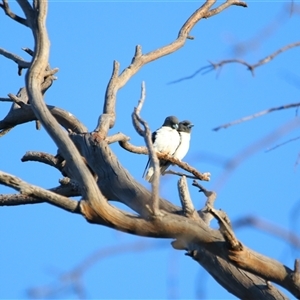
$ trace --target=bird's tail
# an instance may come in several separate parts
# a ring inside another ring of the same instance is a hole
[[[160,166],[160,173],[163,175],[167,169],[171,164],[169,161],[161,161]]]
[[[143,177],[149,182],[151,183],[153,181],[154,177],[154,167],[150,165],[150,166],[146,173],[146,170],[147,168],[150,163],[150,161],[148,161]],[[164,173],[171,164],[170,162],[166,161],[160,161],[160,174],[164,174]]]
[[[147,181],[151,183],[153,181],[154,173],[154,168],[151,166],[150,166],[145,175],[146,176],[144,176]]]

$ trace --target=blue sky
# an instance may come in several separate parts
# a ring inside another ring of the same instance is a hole
[[[218,75],[215,71],[173,84],[167,83],[192,74],[209,62],[238,57],[253,63],[289,43],[298,41],[299,16],[281,13],[289,1],[248,1],[248,8],[232,7],[212,18],[200,21],[190,34],[196,39],[187,41],[185,47],[173,54],[145,66],[118,93],[117,120],[111,134],[121,131],[131,137],[132,144],[143,145],[143,140],[134,130],[131,123],[131,114],[140,96],[141,81],[146,82],[146,101],[141,114],[153,131],[160,126],[167,115],[176,115],[180,120],[189,119],[194,123],[190,151],[184,160],[203,172],[211,172],[211,181],[203,184],[209,189],[217,188],[218,196],[215,206],[226,211],[232,221],[247,215],[257,216],[284,228],[299,232],[299,167],[295,166],[299,152],[299,140],[266,153],[268,148],[299,135],[298,130],[291,131],[270,144],[259,147],[228,176],[221,186],[216,183],[224,171],[224,163],[272,132],[295,118],[296,109],[283,110],[215,133],[211,128],[268,108],[299,102],[298,48],[283,53],[268,64],[256,69],[254,78],[242,65],[226,65]],[[99,299],[196,299],[201,291],[203,299],[236,299],[221,287],[196,263],[179,251],[172,250],[169,240],[146,239],[128,235],[95,225],[90,225],[80,216],[71,214],[46,204],[0,208],[0,242],[1,246],[0,267],[0,299],[26,299],[28,289],[40,286],[58,286],[58,276],[74,268],[90,255],[101,249],[124,248],[124,254],[112,255],[100,260],[84,273],[82,280],[88,298]],[[111,75],[113,59],[119,61],[122,69],[130,64],[136,44],[141,45],[144,54],[173,41],[182,25],[200,4],[195,1],[183,2],[104,2],[50,1],[47,25],[51,42],[50,63],[52,67],[58,67],[57,80],[46,94],[46,102],[70,111],[92,131],[101,113],[106,86]],[[20,158],[29,150],[42,151],[55,154],[57,149],[44,130],[36,131],[34,122],[17,127],[0,139],[0,169],[17,176],[30,183],[47,188],[56,186],[61,175],[50,167],[33,162],[21,163]],[[253,249],[278,260],[292,268],[294,260],[300,253],[278,238],[251,228],[236,229],[237,238]],[[10,20],[1,12],[0,21],[2,29],[0,47],[28,59],[21,47],[33,47],[33,39],[28,29]],[[24,83],[24,76],[19,77],[14,63],[0,56],[0,98],[17,91]],[[150,187],[141,177],[148,157],[126,152],[117,145],[111,145],[122,164],[145,186]],[[178,205],[176,178],[169,175],[161,179],[161,195]],[[272,28],[255,43],[250,43],[245,52],[236,56],[234,45],[252,40],[261,34],[263,28]],[[190,192],[196,207],[201,208],[206,200],[189,182]],[[146,243],[143,251],[125,251],[127,246],[139,242]],[[76,299],[76,295],[70,288],[54,297]],[[11,104],[2,102],[0,112],[0,119],[5,116]],[[11,193],[14,191],[0,185],[0,193]],[[10,7],[16,12],[21,12],[13,1]]]

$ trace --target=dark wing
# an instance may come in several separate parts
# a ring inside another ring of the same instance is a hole
[[[148,159],[148,161],[144,170],[142,178],[143,177],[145,177],[146,170],[148,169],[150,163],[150,159]]]
[[[154,144],[156,137],[157,133],[155,130],[152,134],[151,139],[153,144]],[[148,168],[150,163],[150,159],[148,159],[148,161],[146,165],[145,169],[143,173],[143,176],[141,177],[144,177],[146,172]]]
[[[152,143],[154,144],[156,137],[157,133],[155,130],[152,134]]]

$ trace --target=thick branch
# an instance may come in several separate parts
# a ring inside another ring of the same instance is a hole
[[[105,200],[101,194],[94,180],[92,175],[84,163],[76,148],[70,140],[67,134],[59,125],[53,116],[52,116],[44,102],[41,87],[48,64],[49,50],[49,41],[45,25],[47,10],[47,2],[45,1],[35,2],[36,7],[34,7],[34,16],[32,16],[32,9],[23,1],[18,1],[28,19],[30,18],[30,24],[35,40],[35,49],[32,64],[26,75],[26,85],[29,99],[33,110],[37,118],[38,118],[58,147],[61,153],[66,160],[69,166],[69,170],[73,173],[71,178],[75,178],[86,189],[83,189],[83,197],[87,200],[105,202]]]

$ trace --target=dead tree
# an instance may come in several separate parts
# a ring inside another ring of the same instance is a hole
[[[118,90],[125,85],[132,76],[148,63],[174,52],[184,46],[186,40],[190,38],[190,31],[201,19],[211,17],[234,5],[246,7],[246,3],[238,0],[228,0],[215,7],[216,1],[208,0],[190,16],[180,30],[177,39],[172,43],[143,55],[141,47],[137,46],[130,65],[120,73],[118,62],[114,62],[112,75],[107,87],[103,111],[99,118],[97,128],[92,132],[88,132],[85,126],[68,112],[45,104],[43,96],[55,78],[56,69],[52,69],[48,63],[49,43],[45,22],[47,14],[47,1],[34,0],[32,4],[25,0],[16,0],[24,13],[24,17],[18,16],[11,11],[7,0],[3,0],[1,7],[8,16],[31,30],[35,41],[35,50],[23,49],[32,56],[32,61],[28,62],[10,52],[0,49],[0,53],[17,63],[19,75],[26,68],[25,85],[16,95],[11,94],[0,100],[13,102],[11,108],[7,115],[0,123],[1,135],[7,134],[13,127],[35,120],[37,125],[41,124],[56,144],[59,152],[55,156],[45,153],[28,152],[22,159],[38,161],[57,168],[65,176],[60,186],[49,190],[30,184],[10,174],[0,172],[0,183],[20,191],[18,194],[0,196],[0,206],[11,206],[45,202],[72,213],[81,214],[89,222],[113,228],[125,232],[141,236],[172,239],[172,245],[175,249],[182,250],[207,270],[219,284],[237,297],[243,299],[288,299],[272,282],[284,288],[299,299],[300,295],[300,260],[295,260],[294,271],[275,260],[253,251],[236,238],[226,214],[213,208],[213,204],[216,197],[215,193],[207,190],[194,180],[194,184],[208,198],[204,208],[198,211],[194,207],[187,188],[186,176],[182,176],[177,184],[182,206],[178,207],[167,200],[160,197],[158,191],[159,182],[158,163],[150,141],[150,131],[146,122],[139,115],[144,99],[143,87],[140,101],[133,114],[133,123],[138,133],[144,137],[147,147],[136,147],[128,143],[128,137],[122,133],[108,135],[115,122],[115,109]],[[155,178],[152,184],[152,192],[139,184],[121,164],[109,145],[116,142],[129,151],[139,153],[148,153],[155,165]],[[209,181],[209,174],[200,172],[184,163],[179,162],[167,156],[158,155],[159,158],[167,159],[193,174],[196,179]],[[133,210],[135,214],[125,212],[109,203],[111,200],[121,202]],[[219,221],[219,230],[210,228],[210,221],[213,217]],[[76,201],[71,197],[81,195],[81,201]]]

